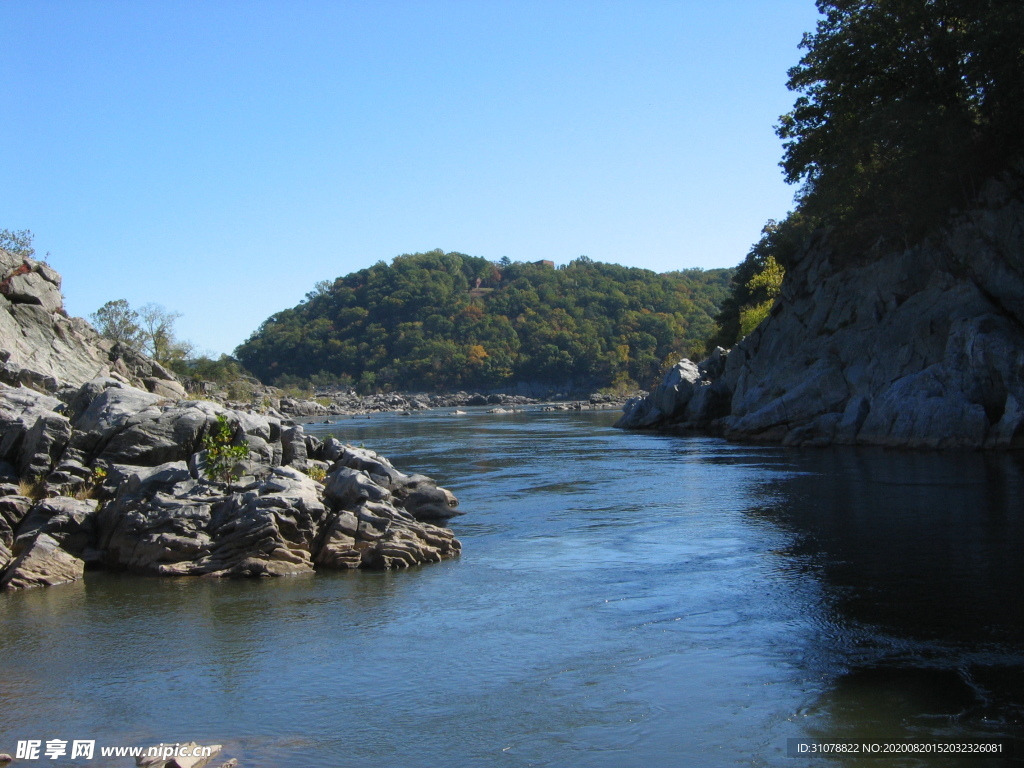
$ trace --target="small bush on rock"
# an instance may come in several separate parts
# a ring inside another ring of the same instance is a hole
[[[238,462],[248,458],[249,452],[247,445],[232,445],[233,437],[233,430],[225,415],[219,415],[217,420],[203,440],[203,446],[207,454],[206,474],[212,479],[226,483],[238,477],[234,467]]]

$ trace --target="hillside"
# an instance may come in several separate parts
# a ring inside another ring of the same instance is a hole
[[[731,437],[799,444],[867,444],[920,448],[1023,448],[1024,444],[1024,190],[1024,7],[1016,0],[994,0],[988,3],[915,3],[904,0],[818,0],[824,18],[801,45],[808,52],[790,72],[790,88],[800,95],[777,129],[787,148],[782,164],[790,181],[802,183],[795,210],[781,223],[770,225],[741,268],[721,320],[720,340],[727,344],[746,334],[730,351],[701,366],[680,362],[646,401],[631,402],[620,426],[708,429]],[[765,304],[764,322],[748,332],[741,320],[764,296],[755,294],[752,276],[772,263],[785,270],[777,296]]]
[[[713,317],[727,292],[732,270],[690,270],[660,274],[641,269],[594,262],[582,257],[556,269],[550,262],[491,262],[484,258],[434,251],[399,257],[319,285],[300,305],[273,315],[234,353],[248,369],[268,383],[291,384],[297,380],[358,385],[361,389],[438,390],[465,388],[509,388],[522,383],[567,387],[596,387],[650,383],[668,359],[700,349],[714,327]]]

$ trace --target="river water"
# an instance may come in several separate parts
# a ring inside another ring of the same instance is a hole
[[[14,752],[17,739],[95,739],[98,746],[184,742],[219,743],[244,766],[769,766],[864,765],[864,761],[787,756],[788,739],[890,742],[1019,738],[1024,730],[1024,457],[838,449],[800,450],[736,445],[713,439],[626,433],[611,428],[615,412],[535,412],[511,415],[434,413],[382,415],[307,429],[377,449],[402,469],[429,474],[458,495],[467,514],[451,522],[465,549],[460,559],[404,572],[331,573],[292,579],[250,581],[160,580],[91,572],[82,584],[0,595],[0,751]],[[961,765],[935,756],[869,760],[871,766]],[[106,761],[42,760],[49,765],[131,765],[128,759]],[[1005,758],[969,760],[971,766],[1008,764]]]

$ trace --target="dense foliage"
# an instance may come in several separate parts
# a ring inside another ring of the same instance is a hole
[[[548,263],[492,262],[482,258],[438,251],[404,256],[319,285],[300,306],[272,315],[235,353],[241,363],[265,381],[288,385],[301,381],[354,383],[364,390],[408,389],[499,388],[523,381],[562,385],[625,386],[631,383],[648,384],[668,359],[694,351],[713,330],[712,316],[725,296],[732,270],[690,270],[659,275],[646,270],[593,262],[584,256],[559,269]]]
[[[823,19],[801,45],[807,52],[789,74],[789,87],[800,94],[791,112],[783,116],[777,133],[786,141],[783,165],[788,182],[803,182],[798,206],[807,224],[834,227],[842,255],[849,257],[881,240],[906,246],[924,237],[954,209],[970,203],[985,180],[1010,167],[1024,155],[1024,4],[1017,0],[817,0]]]
[[[835,264],[869,261],[877,253],[918,243],[948,219],[951,210],[970,205],[985,181],[1003,172],[1020,172],[1024,151],[1024,3],[1019,0],[817,0],[822,17],[814,33],[805,35],[800,46],[807,52],[789,73],[788,87],[799,94],[792,111],[782,117],[776,133],[786,142],[782,165],[789,183],[801,183],[796,208],[782,223],[771,222],[736,272],[730,293],[718,317],[719,328],[711,343],[729,346],[747,333],[771,306],[766,286],[779,276],[759,278],[771,259],[777,267],[785,267],[814,231],[827,229]]]
[[[720,346],[728,348],[744,337],[766,318],[780,293],[785,270],[780,263],[783,255],[789,255],[797,247],[802,235],[798,214],[791,214],[787,220],[780,223],[770,220],[763,229],[761,239],[753,246],[745,259],[735,270],[728,295],[722,303],[719,314],[715,318],[717,325],[716,332],[707,343],[709,347]]]

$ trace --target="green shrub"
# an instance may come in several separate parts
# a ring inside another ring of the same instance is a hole
[[[233,430],[226,416],[219,415],[215,423],[203,440],[203,446],[207,454],[206,474],[212,479],[227,483],[238,477],[235,466],[238,462],[248,458],[249,450],[247,445],[233,445]]]

